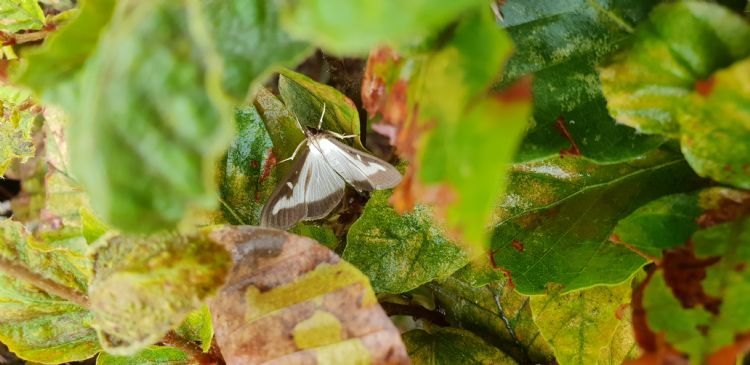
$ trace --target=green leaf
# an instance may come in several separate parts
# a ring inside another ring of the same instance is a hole
[[[373,288],[376,292],[397,293],[406,292],[435,279],[443,279],[462,267],[469,261],[466,255],[452,242],[446,238],[442,228],[432,221],[430,208],[423,205],[416,206],[413,212],[401,215],[395,212],[388,202],[391,195],[389,191],[377,191],[372,194],[364,209],[362,216],[350,227],[347,237],[347,245],[341,257],[350,262],[370,278]]]
[[[418,365],[440,365],[463,364],[490,365],[513,365],[517,364],[514,360],[496,348],[486,343],[482,339],[468,331],[455,328],[438,328],[429,332],[419,329],[410,331],[404,334],[404,341],[413,364]]]
[[[438,282],[434,282],[427,285],[434,295],[439,307],[446,312],[446,318],[450,324],[473,332],[515,359],[520,363],[549,363],[553,358],[552,349],[542,336],[533,319],[528,297],[517,293],[505,279],[489,285],[475,286],[467,279],[476,274],[475,269],[468,266],[452,276]]]
[[[214,333],[210,310],[206,304],[199,309],[190,313],[185,319],[181,325],[176,329],[176,333],[183,338],[195,342],[200,343],[203,352],[207,352],[210,350]]]
[[[358,112],[353,102],[339,91],[330,86],[316,82],[308,77],[290,70],[282,70],[279,80],[279,90],[281,97],[289,110],[298,118],[302,126],[317,127],[325,104],[326,110],[323,120],[322,129],[343,134],[353,134],[358,136],[353,139],[357,148],[363,149],[360,138],[360,124]]]
[[[612,162],[622,161],[647,152],[663,142],[663,138],[644,136],[624,126],[616,125],[608,113],[595,66],[602,58],[619,48],[629,37],[633,27],[645,18],[657,0],[574,0],[556,1],[534,0],[508,0],[502,8],[505,18],[503,23],[518,49],[509,61],[503,77],[503,84],[508,84],[525,75],[533,74],[534,122],[515,160],[528,161],[549,157],[572,149],[573,145],[559,129],[558,120],[562,122],[582,155],[593,160]]]
[[[275,188],[277,180],[277,175],[274,167],[276,159],[272,152],[272,141],[264,126],[262,118],[255,107],[244,107],[236,111],[235,118],[237,134],[219,166],[218,177],[220,192],[222,200],[222,211],[227,221],[236,224],[243,224],[258,225],[260,221],[260,213],[264,204]]]
[[[151,346],[131,356],[121,356],[113,355],[103,352],[97,357],[96,365],[191,365],[198,364],[182,351],[176,348],[159,346]]]
[[[51,295],[23,281],[6,274],[0,274],[0,341],[5,344],[20,357],[27,360],[46,363],[61,363],[86,359],[101,351],[95,332],[90,326],[92,315],[85,308]],[[34,249],[29,243],[29,236],[22,224],[9,220],[0,220],[0,256],[35,271],[46,278],[85,294],[87,278],[84,274],[68,264],[66,251],[54,251],[44,252]]]
[[[663,250],[682,245],[698,228],[696,220],[703,211],[699,205],[699,198],[697,194],[674,194],[657,199],[639,208],[618,223],[614,231],[617,240],[626,244],[652,257],[661,258]]]
[[[630,350],[635,346],[635,340],[631,331],[630,341],[617,342],[613,344],[625,348],[611,348],[614,335],[623,324],[627,327],[631,324],[618,318],[626,305],[630,302],[631,292],[630,281],[613,287],[600,286],[566,294],[562,294],[553,287],[546,296],[531,296],[531,306],[535,322],[546,339],[555,350],[555,359],[561,365],[606,363],[621,364]],[[613,353],[621,354],[622,358],[610,358]]]
[[[394,46],[414,44],[443,27],[467,10],[488,4],[483,0],[414,0],[406,2],[394,0],[369,0],[359,1],[337,0],[306,0],[304,1],[285,1],[282,8],[283,24],[295,36],[320,45],[327,50],[337,53],[359,54],[364,53],[377,46],[384,45]]]
[[[239,101],[244,101],[248,94],[252,94],[266,79],[274,69],[283,66],[293,67],[314,49],[306,43],[292,39],[280,26],[278,3],[261,0],[246,1],[242,0],[211,0],[202,2],[203,12],[215,46],[224,63],[223,86],[230,95]]]
[[[175,226],[190,208],[212,209],[216,203],[214,188],[214,165],[230,141],[232,128],[228,106],[218,92],[219,73],[200,23],[188,14],[197,11],[195,2],[184,3],[161,0],[148,2],[132,1],[120,2],[113,18],[92,58],[88,60],[82,78],[81,98],[72,110],[72,124],[70,128],[71,161],[74,171],[86,188],[96,211],[108,222],[125,231],[146,232]]]
[[[212,237],[230,249],[236,267],[215,299],[210,302],[217,343],[227,364],[267,363],[307,363],[330,364],[347,363],[356,364],[379,363],[405,364],[409,361],[397,330],[380,307],[365,275],[324,247],[309,239],[276,230],[245,226],[239,227],[234,226],[215,231]]]
[[[701,308],[683,308],[680,302],[673,295],[671,290],[667,285],[664,279],[663,273],[659,272],[651,278],[645,290],[643,307],[647,314],[648,324],[653,331],[665,333],[667,341],[673,345],[676,349],[687,352],[695,359],[700,359],[705,349],[705,340],[701,334],[700,328],[709,326],[711,319],[710,313]]]
[[[2,176],[13,161],[16,160],[23,162],[34,156],[35,151],[35,147],[32,141],[32,132],[35,124],[36,116],[34,113],[26,109],[22,109],[20,104],[14,103],[3,98],[0,98],[0,176]]]
[[[684,115],[680,121],[682,150],[686,159],[699,175],[709,177],[720,182],[746,189],[750,188],[750,57],[712,75],[712,88],[705,97],[699,92],[697,98],[700,99],[698,111]],[[746,42],[750,45],[750,25],[748,25],[748,35]],[[748,46],[747,54],[750,54],[750,46]]]
[[[750,302],[746,294],[750,288],[750,274],[746,268],[750,262],[750,249],[746,243],[750,241],[750,219],[743,217],[739,219],[697,231],[689,241],[694,249],[694,257],[690,246],[674,253],[670,263],[666,257],[661,269],[653,275],[644,291],[643,303],[649,328],[657,333],[663,333],[668,343],[678,350],[688,354],[695,364],[704,361],[711,355],[733,344],[738,336],[750,331],[750,316],[747,311]],[[689,277],[704,278],[691,282],[684,280]]]
[[[702,215],[726,209],[721,206],[727,202],[740,202],[747,197],[741,191],[720,187],[715,187],[688,194],[679,194],[669,195],[655,200],[639,208],[618,223],[614,231],[615,239],[653,258],[662,258],[663,251],[684,245],[699,228],[699,222],[703,221]]]
[[[294,114],[275,95],[265,88],[261,88],[258,92],[255,100],[254,105],[257,110],[261,115],[267,131],[273,143],[273,150],[276,160],[280,161],[291,157],[298,144],[305,138],[304,134],[299,128]],[[290,163],[277,166],[279,170],[279,176],[284,176],[291,167]]]
[[[435,203],[443,214],[447,230],[470,248],[483,249],[488,241],[486,227],[494,206],[504,188],[505,173],[525,129],[530,109],[528,90],[524,83],[501,94],[487,95],[487,90],[511,51],[510,39],[496,24],[490,11],[477,11],[463,15],[460,23],[445,36],[446,40],[442,48],[433,52],[404,57],[387,50],[374,51],[370,56],[363,86],[363,100],[371,119],[380,114],[384,117],[380,128],[397,130],[390,137],[396,144],[397,149],[410,163],[403,183],[396,190],[394,203],[399,211],[408,211],[415,201]]]
[[[609,109],[618,122],[648,133],[659,133],[674,137],[678,136],[680,131],[678,120],[682,114],[692,113],[690,93],[701,86],[696,83],[707,78],[714,72],[750,54],[750,24],[738,15],[720,5],[696,1],[685,1],[661,5],[654,10],[647,21],[637,28],[630,45],[612,59],[611,63],[600,70],[600,74]]]
[[[555,283],[563,286],[563,293],[600,284],[621,284],[646,262],[644,258],[626,248],[609,240],[618,221],[640,206],[663,195],[685,191],[698,186],[698,180],[679,154],[667,148],[663,148],[623,163],[600,165],[583,158],[557,158],[515,165],[509,181],[510,189],[496,211],[492,243],[492,252],[496,266],[509,270],[518,291],[525,294],[543,294],[547,283]]]
[[[4,32],[13,33],[23,30],[36,30],[42,28],[45,23],[44,13],[36,0],[0,0],[0,31]]]
[[[109,238],[105,247],[97,253],[94,278],[90,288],[90,306],[95,315],[93,325],[97,330],[102,345],[108,353],[120,355],[130,355],[160,340],[169,330],[178,326],[190,312],[199,308],[205,299],[216,291],[223,283],[231,264],[228,253],[220,246],[208,238],[206,233],[202,232],[192,236],[162,233],[150,236],[114,236]]]
[[[22,54],[23,66],[14,81],[27,86],[43,97],[47,100],[56,103],[64,103],[70,97],[64,95],[67,91],[58,90],[62,84],[70,84],[79,74],[89,56],[94,52],[102,30],[109,22],[115,7],[115,0],[85,0],[80,3],[80,11],[74,19],[57,31],[51,34],[42,46]]]

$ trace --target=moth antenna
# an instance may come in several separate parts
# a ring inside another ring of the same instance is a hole
[[[293,113],[293,115],[296,121],[297,126],[302,133],[305,134],[305,131],[296,115],[296,114]]]
[[[295,149],[292,155],[288,158],[281,161],[277,162],[277,165],[294,159],[302,146],[307,140],[306,139],[302,141],[301,141]]]
[[[322,112],[318,125],[317,129],[322,129],[322,125],[324,116],[326,111],[326,105],[327,104],[323,103],[323,107]]]

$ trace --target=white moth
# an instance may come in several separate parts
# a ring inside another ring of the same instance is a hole
[[[330,214],[343,198],[346,182],[359,192],[386,189],[396,186],[402,178],[399,172],[390,164],[378,158],[348,146],[337,140],[355,137],[355,135],[343,135],[321,129],[325,110],[325,103],[317,128],[299,126],[306,137],[297,147],[291,157],[278,163],[295,159],[298,153],[302,153],[295,161],[291,171],[280,183],[264,206],[261,215],[261,226],[286,229],[303,220],[315,220],[323,218]]]

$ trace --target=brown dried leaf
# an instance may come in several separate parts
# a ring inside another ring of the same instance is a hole
[[[271,364],[356,363],[360,360],[370,364],[408,364],[409,360],[398,331],[378,304],[367,278],[354,267],[323,246],[310,239],[275,230],[244,226],[223,228],[213,233],[215,241],[223,243],[232,254],[235,265],[225,286],[210,305],[214,321],[216,338],[227,364]]]

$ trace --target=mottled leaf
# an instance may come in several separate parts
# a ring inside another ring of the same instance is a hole
[[[323,364],[345,363],[405,364],[409,361],[397,330],[379,306],[366,276],[329,250],[309,239],[274,230],[251,227],[227,227],[214,233],[214,239],[223,243],[232,251],[235,267],[227,283],[210,305],[218,344],[228,365],[255,363],[277,364],[315,362]]]
[[[131,356],[122,356],[112,355],[105,352],[101,353],[97,358],[96,365],[192,365],[197,364],[182,351],[175,348],[159,346],[151,346]]]
[[[6,170],[14,160],[24,162],[34,156],[35,147],[32,141],[32,133],[35,122],[36,114],[29,110],[27,106],[25,107],[12,98],[6,99],[0,98],[0,177],[4,174]]]
[[[383,123],[374,127],[389,134],[400,155],[410,162],[405,178],[394,194],[393,201],[398,211],[409,211],[416,201],[434,203],[445,222],[448,232],[472,249],[486,248],[487,236],[486,227],[496,200],[503,191],[506,171],[526,126],[530,109],[528,85],[523,83],[500,94],[487,95],[487,90],[510,53],[510,41],[507,35],[497,27],[490,11],[476,11],[464,15],[459,23],[446,34],[444,46],[432,52],[403,57],[387,49],[376,50],[370,55],[363,85],[363,101],[371,119],[381,114]]]
[[[634,157],[654,148],[664,141],[661,137],[644,136],[624,126],[616,125],[608,113],[595,67],[602,58],[620,47],[629,37],[633,27],[645,18],[657,0],[564,0],[556,1],[534,0],[508,0],[503,7],[504,25],[518,49],[509,61],[503,76],[502,84],[508,84],[525,75],[533,74],[534,122],[515,160],[524,161],[545,158],[562,153],[580,154],[592,160],[614,162]]]
[[[94,51],[100,36],[100,32],[108,23],[114,10],[115,0],[86,0],[79,2],[80,10],[75,18],[47,38],[42,46],[22,54],[24,66],[15,81],[29,87],[48,101],[59,103],[64,103],[70,100],[65,91],[57,90],[62,84],[73,82],[89,57]]]
[[[326,112],[323,118],[322,129],[343,134],[355,134],[354,143],[359,148],[363,148],[359,137],[360,131],[360,122],[358,112],[354,103],[339,91],[330,86],[316,82],[308,77],[290,70],[282,70],[279,80],[279,90],[281,97],[289,110],[298,118],[301,125],[306,126],[317,127],[325,104]]]
[[[450,324],[473,332],[515,359],[519,363],[548,363],[553,359],[552,349],[547,343],[534,323],[528,297],[515,292],[513,287],[504,279],[489,285],[479,286],[472,285],[467,278],[477,274],[475,269],[468,267],[441,281],[428,284],[428,288],[432,291],[439,306],[446,314],[446,318]]]
[[[442,228],[433,222],[429,206],[417,205],[413,212],[401,215],[395,212],[388,202],[391,194],[387,191],[379,191],[373,193],[366,205],[362,216],[350,227],[347,237],[347,245],[341,257],[354,265],[370,278],[373,288],[376,292],[397,293],[406,292],[435,279],[443,279],[462,267],[469,261],[466,255],[452,242],[446,238]]]
[[[270,2],[263,0],[230,0],[211,0],[203,2],[202,8],[211,36],[224,65],[223,85],[225,90],[237,100],[242,101],[263,82],[275,68],[282,66],[294,66],[313,50],[307,43],[292,39],[280,26],[280,16],[277,2]]]
[[[555,359],[560,365],[613,363],[620,364],[625,360],[625,356],[633,349],[635,342],[631,331],[630,341],[612,341],[617,329],[624,325],[629,326],[629,322],[623,322],[623,312],[627,310],[631,295],[631,285],[629,281],[614,287],[599,286],[563,295],[552,286],[546,296],[531,296],[531,306],[535,322],[548,342],[555,350]],[[617,359],[610,356],[615,353],[624,356]],[[625,348],[610,348],[613,346],[622,346]]]
[[[162,233],[149,236],[113,236],[108,239],[106,245],[97,253],[94,276],[90,289],[90,306],[95,315],[93,325],[97,330],[102,345],[110,354],[131,355],[160,340],[169,330],[178,326],[190,312],[199,308],[204,300],[221,286],[231,264],[229,256],[225,250],[207,237],[207,233],[200,232],[192,236]]]
[[[690,93],[695,90],[700,92],[703,87],[702,82],[717,70],[750,54],[750,24],[739,16],[719,5],[698,1],[686,1],[661,5],[652,12],[648,20],[637,28],[630,45],[612,59],[611,63],[600,70],[604,93],[607,98],[608,108],[617,121],[647,133],[659,133],[675,137],[679,135],[680,129],[678,121],[682,113],[690,113],[691,102]]]
[[[686,159],[699,175],[709,177],[720,182],[750,190],[750,57],[712,75],[710,89],[704,93],[698,92],[696,97],[699,101],[693,111],[680,118],[682,150]],[[750,24],[748,24],[748,34],[745,44],[750,44]],[[746,52],[750,55],[750,46]]]
[[[745,200],[745,210],[739,213],[739,218],[731,219],[730,215],[722,215],[723,219],[730,218],[728,222],[714,225],[712,221],[709,227],[695,232],[686,246],[667,252],[657,271],[653,274],[643,292],[643,306],[649,328],[657,334],[663,334],[667,344],[688,355],[693,363],[712,361],[718,364],[735,359],[742,347],[734,347],[735,341],[742,341],[742,336],[750,332],[750,321],[747,309],[750,305],[747,294],[750,289],[750,276],[747,269],[750,259],[750,250],[747,244],[750,240],[750,222],[746,217],[748,210]]]
[[[275,167],[276,159],[272,151],[272,141],[256,108],[252,107],[245,107],[236,111],[235,118],[237,134],[220,164],[218,173],[219,185],[222,201],[222,211],[226,220],[234,224],[247,224],[258,225],[260,221],[260,212],[267,199],[274,190],[277,181]]]
[[[627,162],[601,165],[582,158],[554,158],[541,161],[514,165],[509,182],[510,188],[501,204],[497,207],[492,242],[492,254],[496,266],[510,272],[518,291],[527,294],[543,294],[547,283],[556,283],[563,286],[562,291],[566,292],[599,284],[617,284],[624,281],[646,262],[644,258],[622,245],[609,241],[616,223],[641,205],[661,196],[688,190],[697,186],[698,180],[679,154],[666,147]]]
[[[30,284],[3,272],[0,277],[0,340],[22,359],[45,363],[61,363],[86,359],[101,351],[95,332],[89,325],[92,319],[91,313],[78,305],[49,294]],[[31,269],[46,278],[80,293],[86,293],[88,277],[68,263],[66,251],[55,251],[43,252],[35,249],[28,244],[29,236],[22,224],[9,220],[0,220],[0,257]]]
[[[214,188],[214,165],[230,141],[231,130],[229,109],[218,91],[218,70],[210,62],[214,57],[200,26],[189,24],[197,2],[184,3],[160,0],[147,2],[135,1],[120,2],[98,48],[87,62],[82,77],[81,95],[76,105],[71,108],[70,146],[73,169],[90,195],[95,209],[105,220],[126,231],[146,232],[175,226],[190,208],[212,209],[216,203]]]
[[[42,28],[45,23],[44,13],[36,0],[0,0],[0,31],[4,32],[13,33],[23,30],[36,30]]]
[[[727,202],[738,204],[749,197],[741,192],[725,188],[710,188],[694,193],[669,195],[653,201],[639,208],[618,223],[615,229],[613,239],[653,258],[662,258],[662,251],[683,245],[699,228],[699,224],[706,218],[700,219],[704,212],[719,209]]]
[[[207,305],[205,305],[197,310],[190,313],[176,330],[176,333],[183,338],[195,342],[200,343],[203,352],[207,352],[210,350],[212,341],[214,334],[211,315],[210,311]]]
[[[394,0],[369,0],[359,1],[337,0],[307,0],[305,1],[285,1],[282,8],[283,24],[294,35],[320,45],[327,50],[338,53],[365,53],[375,46],[388,45],[393,46],[413,44],[430,35],[469,9],[488,5],[482,0],[413,0],[406,2]]]
[[[477,336],[467,331],[454,328],[436,328],[429,332],[419,329],[410,331],[404,334],[404,341],[413,364],[418,365],[441,365],[462,364],[485,365],[514,365],[518,363],[496,348],[490,345]]]

